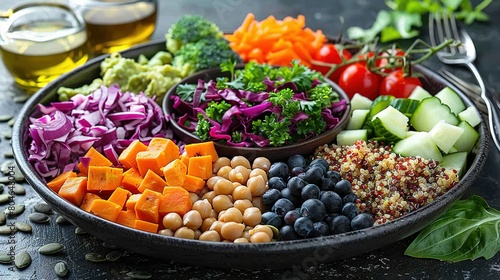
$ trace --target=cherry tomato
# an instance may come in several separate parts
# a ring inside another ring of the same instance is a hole
[[[351,53],[347,50],[343,49],[341,53],[340,52],[335,45],[330,43],[326,43],[314,54],[313,59],[322,62],[333,64],[339,64],[343,62],[342,57],[346,60],[351,58]],[[317,71],[325,75],[330,71],[331,67],[316,65],[313,63],[311,67],[312,69]],[[342,66],[332,73],[328,78],[333,81],[337,82],[340,75],[342,73],[346,66]]]
[[[403,64],[403,59],[405,55],[405,51],[404,51],[400,49],[392,49],[385,52],[380,55],[384,57],[377,61],[377,67],[383,68],[381,70],[381,71],[388,74],[395,70],[400,69],[402,68],[400,67],[394,67],[395,64]]]
[[[355,64],[348,65],[345,69],[340,75],[338,83],[341,88],[345,91],[349,98],[353,97],[356,92],[372,100],[374,100],[379,94],[380,81],[381,79],[379,75],[375,73],[370,71],[366,66],[360,63],[353,63]]]
[[[398,98],[407,98],[411,93],[416,86],[422,86],[421,82],[418,78],[414,77],[404,77],[404,73],[401,69],[397,69],[392,72],[387,76],[383,79],[380,85],[379,94],[382,95],[392,95]]]

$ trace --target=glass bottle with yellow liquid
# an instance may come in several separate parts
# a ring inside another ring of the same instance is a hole
[[[88,59],[86,24],[82,17],[67,6],[56,2],[33,2],[18,6],[2,14],[3,21],[0,22],[0,51],[4,65],[11,74],[18,86],[31,94],[61,75],[85,63]]]
[[[116,52],[129,48],[137,44],[148,41],[155,29],[157,16],[157,0],[69,0],[70,6],[81,14],[85,21],[87,26],[88,40],[94,55]]]

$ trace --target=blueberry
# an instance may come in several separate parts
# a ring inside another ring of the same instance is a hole
[[[297,176],[298,177],[293,177],[288,180],[287,186],[290,190],[290,191],[293,195],[300,196],[302,192],[302,190],[307,184],[307,182]]]
[[[282,189],[286,188],[286,183],[284,179],[280,177],[271,177],[270,179],[269,177],[268,184],[269,188],[276,189],[281,191]]]
[[[336,193],[332,191],[324,191],[320,197],[320,201],[325,205],[326,211],[328,213],[335,213],[342,209],[342,198]]]
[[[277,189],[269,188],[262,196],[262,202],[267,206],[272,206],[277,200],[281,198],[281,191]]]
[[[292,225],[286,225],[279,229],[279,231],[281,240],[285,241],[288,240],[293,240],[300,239],[300,237],[295,231]]]
[[[288,200],[292,201],[292,202],[295,207],[299,207],[301,204],[301,200],[299,196],[296,196],[292,194],[289,188],[286,188],[281,191],[281,197],[284,198],[288,199]]]
[[[297,234],[303,237],[307,237],[310,236],[314,229],[313,222],[310,218],[306,217],[299,217],[294,224],[294,229]]]
[[[333,191],[336,183],[337,182],[333,179],[329,177],[323,177],[321,181],[321,190],[328,191]]]
[[[291,169],[290,175],[293,176],[298,176],[300,174],[305,173],[305,169],[302,167],[295,167]]]
[[[294,209],[295,207],[293,203],[293,202],[286,198],[281,198],[277,200],[272,207],[271,211],[277,214],[280,218],[284,218],[285,214],[290,211]]]
[[[358,196],[354,193],[350,193],[346,195],[342,198],[344,204],[350,202],[355,203],[358,198]]]
[[[307,183],[320,184],[323,177],[323,170],[321,167],[317,166],[313,166],[309,168],[308,168],[305,174],[305,180]]]
[[[295,167],[299,167],[304,168],[306,167],[307,161],[304,156],[300,155],[301,154],[297,154],[290,157],[289,158],[287,162],[287,164],[290,170],[291,170]]]
[[[320,188],[315,184],[308,184],[302,189],[301,196],[302,200],[305,201],[312,198],[317,199],[319,199],[320,193]]]
[[[288,178],[289,174],[289,170],[287,164],[283,162],[274,162],[270,167],[268,173],[268,178],[277,177],[279,177],[286,181]]]
[[[341,176],[339,172],[338,171],[330,170],[328,171],[327,172],[326,177],[331,178],[334,182],[335,183],[336,183],[341,180]]]
[[[302,203],[300,212],[302,216],[308,217],[314,222],[318,222],[322,220],[326,215],[326,210],[324,204],[318,199],[308,199]]]
[[[342,206],[341,214],[345,216],[350,220],[352,220],[357,214],[358,216],[358,210],[357,205],[351,202],[347,202],[349,203],[345,203],[343,207]]]
[[[346,216],[342,215],[337,215],[339,216],[334,217],[332,221],[329,225],[330,234],[338,234],[347,232],[351,231],[351,228],[350,221]]]
[[[335,217],[339,215],[338,213],[330,213],[328,214],[327,214],[323,220],[325,222],[329,225],[330,225]]]
[[[261,225],[262,224],[267,225],[271,225],[277,228],[281,228],[282,224],[282,220],[281,219],[276,213],[272,212],[264,212],[262,215]]]
[[[351,220],[351,226],[352,230],[355,230],[367,228],[373,226],[374,222],[374,219],[372,215],[368,213],[360,213]]]
[[[317,222],[313,223],[313,229],[312,236],[315,237],[325,236],[329,235],[329,227],[326,222],[320,221],[321,222]]]
[[[293,225],[296,220],[300,217],[301,217],[300,210],[294,209],[295,210],[288,211],[285,215],[283,219],[285,223],[285,224],[289,225]]]
[[[352,192],[352,186],[350,181],[343,179],[336,183],[334,187],[334,191],[336,192],[342,197]]]
[[[311,166],[314,165],[318,164],[322,166],[327,172],[329,169],[329,164],[325,159],[321,158],[317,158],[317,159],[312,160],[309,165]]]

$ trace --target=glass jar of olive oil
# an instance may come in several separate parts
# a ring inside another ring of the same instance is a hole
[[[150,38],[154,31],[156,26],[157,10],[157,0],[69,0],[70,6],[81,14],[86,22],[88,37],[92,52],[96,55],[121,51],[137,44],[145,42]]]
[[[44,86],[57,77],[85,63],[88,59],[86,26],[81,16],[65,5],[54,2],[34,2],[24,4],[11,9],[6,13],[2,14],[2,21],[0,21],[0,50],[3,62],[6,68],[12,75],[18,86],[28,92],[32,93]]]

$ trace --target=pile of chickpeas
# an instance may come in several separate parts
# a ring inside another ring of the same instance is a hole
[[[252,163],[246,158],[242,156],[236,156],[232,158],[220,157],[213,165],[213,176],[207,182],[200,194],[190,193],[193,205],[191,210],[182,216],[176,213],[169,213],[165,215],[162,222],[164,227],[159,234],[183,238],[217,242],[249,243],[268,242],[272,241],[274,234],[272,228],[266,225],[260,225],[262,218],[262,196],[268,188],[267,183],[267,173],[271,165],[270,161],[264,157],[258,157]]]

